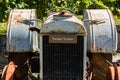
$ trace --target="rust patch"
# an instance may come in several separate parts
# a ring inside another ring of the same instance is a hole
[[[10,23],[11,19],[11,15],[9,15],[8,19],[8,23]]]
[[[50,33],[67,33],[63,30],[61,29],[58,29],[54,30],[50,30]]]
[[[98,38],[101,39],[101,34],[102,33],[98,32]]]
[[[96,48],[97,53],[98,52],[102,51],[102,48],[99,48],[97,45]]]
[[[85,33],[85,31],[83,27],[84,27],[82,24],[81,22],[81,24],[77,23],[75,23],[75,29],[77,25],[77,27],[79,27],[77,30],[78,33]]]
[[[13,9],[9,15],[8,20],[9,25],[11,23],[11,19],[13,11]]]
[[[108,67],[113,63],[108,62],[108,60],[100,54],[99,53],[97,54],[92,54],[92,58],[93,70],[93,74],[94,76],[92,77],[96,78],[96,80],[99,80],[97,79],[102,80],[105,80]],[[104,54],[103,52],[102,54]]]
[[[14,51],[16,51],[16,46],[13,46]]]
[[[102,51],[102,48],[99,48],[100,51]]]
[[[22,17],[20,16],[22,15],[16,15],[15,14],[14,19],[15,24],[19,25],[25,21],[26,19]]]
[[[13,18],[13,22],[18,25],[21,25],[19,24],[24,23],[22,22],[26,20],[26,19],[20,16],[23,14],[23,11],[20,12],[18,11],[19,12],[15,11],[17,15],[14,15]]]
[[[92,43],[90,47],[92,47],[89,49],[93,50],[94,46],[94,41],[92,41]]]
[[[8,50],[10,50],[10,44],[11,40],[7,38],[8,45],[7,43],[8,47]]]
[[[52,15],[54,16],[61,17],[72,17],[72,15],[64,12],[60,12],[59,14]]]
[[[95,52],[93,51],[98,52],[102,51],[102,48],[98,47],[99,46],[94,47],[94,43],[93,41],[90,47],[91,52]],[[94,49],[95,47],[95,51]]]
[[[99,51],[99,49],[97,45],[96,49],[98,53]]]

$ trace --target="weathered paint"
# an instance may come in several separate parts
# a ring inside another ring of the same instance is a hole
[[[83,19],[85,27],[86,27],[88,34],[88,49],[90,52],[97,53],[112,53],[116,51],[117,49],[117,35],[116,28],[112,14],[109,10],[103,9],[98,9],[94,10],[96,9],[92,10],[92,9],[90,10],[86,10],[84,14],[84,19]]]
[[[41,33],[40,31],[41,34],[46,33],[46,34],[53,33],[63,33],[61,34],[66,33],[73,33],[82,34],[86,35],[86,30],[82,22],[81,20],[80,22],[80,20],[76,18],[77,17],[72,14],[66,13],[62,15],[59,14],[61,13],[56,13],[54,14],[53,14],[49,16],[48,17],[46,21],[44,23],[41,29]]]
[[[51,35],[57,35],[55,36],[60,35],[64,36],[68,35],[72,35],[74,36],[78,35],[82,35],[84,37],[84,41],[83,45],[84,43],[83,53],[80,54],[83,54],[83,79],[86,80],[86,72],[87,74],[86,69],[86,61],[87,45],[87,34],[86,29],[83,24],[82,21],[80,21],[77,17],[72,14],[66,13],[62,15],[59,15],[59,13],[54,13],[56,14],[53,14],[47,17],[47,19],[43,24],[41,28],[39,38],[40,36],[39,46],[40,44],[40,79],[43,80],[43,70],[44,72],[43,68],[44,70],[43,66],[44,62],[43,64],[43,53],[44,55],[43,51],[44,53],[43,48],[43,43],[42,45],[43,41],[43,36],[46,35],[50,36]],[[67,43],[66,44],[67,46]]]
[[[36,21],[30,21],[28,20],[36,19],[36,11],[33,9],[14,9],[16,10],[11,10],[9,17],[8,25],[7,36],[7,46],[6,48],[7,52],[31,52],[35,50],[36,50],[37,46],[37,41],[36,43],[37,39],[36,41],[37,37],[37,33],[33,32],[35,31],[32,32],[28,29],[31,27],[36,26]]]

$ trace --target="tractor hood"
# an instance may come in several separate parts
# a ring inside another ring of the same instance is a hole
[[[87,35],[86,30],[82,22],[83,21],[80,21],[77,17],[72,14],[68,13],[55,13],[55,14],[48,16],[47,20],[43,23],[43,25],[41,29],[41,33],[40,31],[41,35],[43,32],[43,34],[58,33],[62,34],[66,33],[70,33],[75,34],[73,33],[77,34],[81,34],[86,35],[86,33]]]

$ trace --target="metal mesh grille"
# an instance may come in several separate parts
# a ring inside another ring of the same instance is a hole
[[[78,36],[77,39],[77,44],[65,44],[61,43],[63,44],[57,43],[58,44],[54,43],[49,43],[49,36],[44,36],[43,39],[43,79],[46,80],[82,80],[83,74],[83,38],[82,36]]]

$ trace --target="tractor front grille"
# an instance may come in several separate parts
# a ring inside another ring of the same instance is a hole
[[[77,36],[77,43],[72,43],[74,44],[68,43],[49,43],[49,36],[43,36],[43,80],[82,80],[83,78],[83,42],[84,44],[83,40],[83,36]]]

